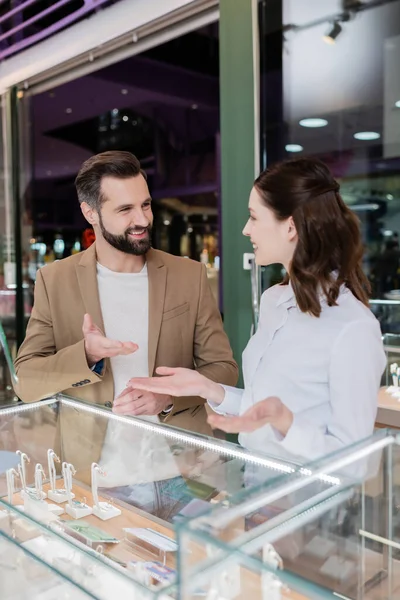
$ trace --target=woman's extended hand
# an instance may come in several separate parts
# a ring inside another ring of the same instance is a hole
[[[293,421],[293,414],[282,402],[278,397],[270,397],[257,403],[251,407],[240,416],[225,416],[214,414],[208,416],[208,422],[214,428],[230,433],[252,432],[270,423],[281,435],[286,436]]]
[[[215,396],[218,396],[218,387],[220,391],[221,398],[216,398],[216,401],[222,401],[224,396],[224,389],[219,385],[209,380],[198,372],[194,370],[185,368],[178,368],[158,367],[155,372],[162,377],[138,378],[133,378],[129,381],[128,385],[137,390],[142,390],[152,392],[158,394],[166,394],[173,397],[192,396],[199,396],[203,398],[213,400]],[[213,396],[209,398],[209,393]]]

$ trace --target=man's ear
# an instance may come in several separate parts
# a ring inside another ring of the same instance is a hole
[[[288,222],[288,233],[289,241],[293,241],[297,236],[297,230],[294,221],[292,217],[289,217]]]
[[[96,210],[89,206],[86,202],[82,202],[80,205],[81,210],[84,217],[87,221],[87,222],[93,226],[98,224],[98,214]]]

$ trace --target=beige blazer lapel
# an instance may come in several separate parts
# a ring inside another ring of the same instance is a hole
[[[101,309],[98,289],[97,276],[97,263],[95,243],[82,253],[81,259],[76,267],[77,278],[82,298],[86,313],[90,314],[94,323],[104,332],[104,324]]]
[[[149,324],[148,347],[148,359],[149,375],[152,376],[154,371],[157,349],[161,327],[164,307],[166,288],[167,268],[162,260],[161,256],[155,250],[150,250],[147,254],[147,263],[149,286]]]

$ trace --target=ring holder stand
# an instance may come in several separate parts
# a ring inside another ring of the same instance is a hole
[[[13,468],[11,468],[6,471],[7,493],[7,500],[9,505],[13,507],[13,497],[15,493],[15,478],[19,477],[19,472]],[[16,508],[21,511],[24,511],[24,505],[15,505],[15,509]]]
[[[19,477],[21,481],[21,491],[20,493],[22,499],[27,492],[26,475],[26,464],[30,464],[30,459],[27,454],[17,450],[16,453],[20,458],[20,462],[17,468]]]
[[[109,502],[103,502],[99,501],[98,494],[98,477],[99,475],[103,477],[106,475],[105,473],[97,463],[92,463],[91,470],[92,494],[94,503],[93,508],[93,514],[97,517],[104,521],[121,515],[122,514],[121,510],[116,507]]]
[[[77,500],[73,500],[72,487],[72,476],[75,475],[76,471],[73,465],[70,463],[63,462],[62,467],[63,476],[66,490],[68,498],[68,503],[65,508],[66,513],[76,520],[82,518],[86,517],[92,514],[92,508],[87,505],[85,501],[82,502]]]
[[[52,449],[47,450],[48,463],[49,475],[50,488],[47,495],[49,500],[53,501],[57,504],[61,504],[68,501],[68,494],[66,488],[66,483],[64,477],[64,488],[60,489],[56,489],[56,475],[55,462],[60,463],[60,459]],[[73,499],[76,496],[71,492],[70,494]]]
[[[284,587],[279,577],[272,572],[262,573],[262,596],[263,600],[281,600],[282,596],[282,588]],[[283,568],[283,563],[282,559],[271,543],[266,543],[263,548],[262,555],[263,563],[269,566],[275,571],[282,570]]]

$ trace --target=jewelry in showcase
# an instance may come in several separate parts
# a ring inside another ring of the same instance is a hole
[[[63,462],[62,465],[62,472],[64,480],[64,483],[68,498],[68,503],[65,510],[69,515],[75,519],[79,519],[88,516],[92,513],[92,508],[87,505],[85,501],[82,502],[77,500],[73,500],[72,487],[72,478],[76,471],[74,467],[71,463]]]
[[[263,600],[281,600],[283,584],[277,576],[272,573],[262,573],[262,594]],[[263,563],[273,568],[275,571],[283,569],[283,563],[282,559],[271,543],[266,543],[263,548],[262,555]]]
[[[22,452],[19,450],[17,450],[16,453],[20,458],[20,463],[18,466],[18,472],[21,482],[21,497],[23,497],[27,490],[26,475],[26,464],[30,463],[30,459],[26,453]]]
[[[64,488],[58,489],[56,487],[56,472],[55,463],[60,463],[60,460],[56,453],[52,449],[48,449],[47,454],[48,461],[49,477],[50,489],[48,492],[48,498],[54,502],[60,504],[68,501],[68,496],[67,492],[65,488],[65,478],[64,481]],[[71,492],[72,499],[76,496]]]
[[[47,495],[43,490],[43,478],[45,478],[45,472],[41,464],[37,463],[35,467],[35,487],[32,489],[27,487],[27,492],[24,497],[24,503],[25,511],[33,516],[40,518],[43,513],[48,513],[50,518],[51,515],[59,516],[64,513],[64,509],[56,504],[44,502]]]
[[[7,494],[8,503],[11,507],[13,504],[13,497],[15,493],[15,478],[20,476],[18,472],[13,468],[11,468],[6,471]],[[23,505],[15,505],[20,510],[24,510]]]
[[[100,466],[96,463],[92,463],[91,468],[91,479],[93,502],[93,514],[102,520],[108,520],[114,517],[120,516],[122,514],[121,510],[114,506],[108,502],[100,502],[98,496],[98,479],[99,475],[105,478],[106,474]]]
[[[46,498],[47,494],[43,491],[43,478],[45,478],[45,473],[43,467],[40,463],[37,463],[35,467],[35,488],[34,492],[37,498],[42,500]]]
[[[400,368],[397,363],[392,363],[389,368],[391,376],[392,376],[392,385],[387,387],[387,392],[391,394],[394,397],[400,400],[400,389],[399,385],[400,379]]]
[[[240,595],[241,587],[240,564],[230,564],[220,572],[212,579],[210,588],[206,596],[206,600],[232,600]],[[207,545],[206,548],[207,557],[218,560],[219,556],[219,550],[213,546]]]

